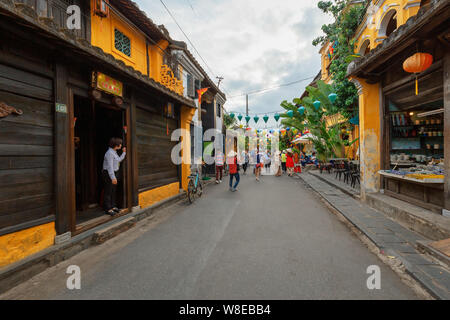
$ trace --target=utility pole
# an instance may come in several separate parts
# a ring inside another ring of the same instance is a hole
[[[249,114],[248,101],[248,94],[246,94],[246,116],[250,115]]]
[[[224,80],[224,78],[222,77],[217,76],[216,79],[218,79],[218,82],[217,87],[219,87],[222,80]]]

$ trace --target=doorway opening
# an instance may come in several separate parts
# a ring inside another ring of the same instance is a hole
[[[109,147],[109,140],[113,137],[121,138],[125,144],[126,139],[124,129],[124,122],[125,120],[124,111],[116,107],[103,104],[78,96],[74,96],[74,102],[75,176],[75,190],[76,216],[75,218],[76,230],[85,229],[87,226],[92,227],[111,219],[110,216],[105,215],[103,208],[103,201],[104,185],[102,179],[103,162],[105,154]],[[118,208],[126,208],[125,168],[125,161],[120,164],[120,178],[117,188],[116,203]],[[119,149],[118,154],[120,155],[122,151]]]

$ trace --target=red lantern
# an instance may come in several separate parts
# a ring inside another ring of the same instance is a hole
[[[416,74],[420,73],[428,69],[433,63],[433,57],[431,54],[425,53],[417,53],[405,60],[403,64],[403,69],[407,72]],[[416,76],[416,95],[418,95],[418,83],[417,74]]]

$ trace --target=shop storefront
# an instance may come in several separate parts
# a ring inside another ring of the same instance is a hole
[[[385,102],[384,144],[387,151],[384,166],[380,173],[383,178],[383,188],[385,193],[392,196],[440,213],[444,207],[445,147],[447,141],[450,137],[444,137],[445,121],[444,117],[443,80],[442,64],[438,62],[426,75],[422,75],[418,80],[419,88],[419,95],[415,95],[415,80],[413,79],[396,88],[390,88],[384,92]],[[437,57],[439,62],[443,57]]]
[[[362,198],[371,193],[382,192],[390,196],[432,211],[439,214],[447,214],[450,209],[450,102],[449,90],[450,58],[449,24],[450,12],[449,2],[432,2],[422,7],[418,13],[362,58],[350,63],[348,70],[348,75],[358,88],[360,115]]]

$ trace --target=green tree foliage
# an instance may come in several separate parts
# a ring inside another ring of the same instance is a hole
[[[331,157],[344,157],[344,145],[352,145],[355,141],[348,143],[342,138],[341,133],[343,124],[338,124],[328,129],[324,117],[334,115],[340,110],[336,103],[333,104],[328,98],[329,94],[333,92],[333,86],[326,84],[322,81],[317,81],[317,88],[310,86],[305,89],[310,94],[302,99],[295,98],[292,103],[284,100],[280,105],[287,111],[291,110],[295,113],[292,118],[285,113],[280,115],[283,119],[281,123],[285,127],[295,128],[303,132],[307,128],[314,137],[310,139],[313,143],[314,147],[318,154],[318,160],[324,162]],[[284,138],[280,139],[280,148],[284,150],[292,139],[292,136],[289,131]],[[316,109],[314,105],[315,100],[321,102],[320,108]],[[305,111],[303,115],[297,109],[301,106],[305,107]]]
[[[223,120],[226,128],[230,128],[237,124],[237,122],[236,118],[232,118],[229,114],[225,113],[223,113]]]
[[[313,46],[324,45],[328,42],[332,45],[335,45],[334,52],[330,66],[330,74],[333,80],[333,90],[338,96],[336,104],[342,115],[348,119],[356,115],[358,110],[358,96],[356,87],[347,78],[346,73],[349,62],[349,57],[354,56],[355,41],[353,37],[364,16],[366,8],[367,0],[363,4],[347,7],[348,0],[334,0],[332,1],[319,1],[318,6],[324,13],[332,15],[334,19],[333,23],[322,26],[323,35],[313,40]]]

